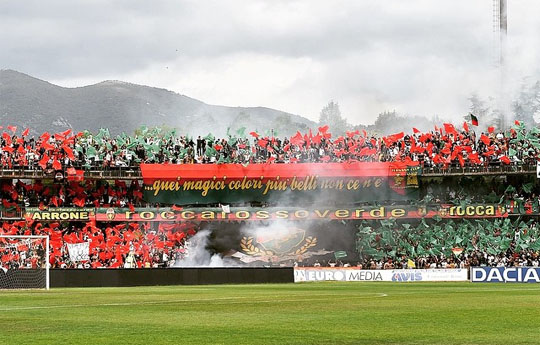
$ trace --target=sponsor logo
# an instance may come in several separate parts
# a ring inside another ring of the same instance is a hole
[[[408,282],[431,281],[467,281],[467,275],[468,271],[463,269],[439,269],[417,270],[371,270],[318,268],[295,268],[295,282],[306,281],[337,280],[338,281],[379,281]]]
[[[392,274],[392,278],[391,280],[395,282],[404,282],[417,281],[421,281],[423,280],[421,272],[394,272],[393,270]]]
[[[504,267],[473,267],[471,270],[471,282],[492,282],[505,283],[509,282],[522,283],[540,283],[540,268],[524,267],[512,267],[508,268]]]
[[[382,275],[380,271],[353,271],[348,274],[348,281],[383,281]]]

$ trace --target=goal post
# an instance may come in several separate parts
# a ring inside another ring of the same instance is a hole
[[[0,289],[44,289],[49,290],[50,287],[49,236],[41,235],[0,235]]]

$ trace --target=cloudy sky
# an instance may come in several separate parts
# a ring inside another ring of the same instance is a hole
[[[81,86],[111,79],[166,88],[212,104],[272,107],[317,120],[320,109],[331,99],[339,102],[343,114],[352,123],[372,124],[378,112],[395,109],[401,113],[419,115],[462,116],[468,106],[467,98],[473,91],[485,96],[495,93],[492,0],[361,0],[341,1],[313,0],[291,1],[280,0],[150,1],[55,0],[15,1],[0,0],[0,69],[13,69],[67,87]],[[510,79],[516,86],[524,77],[537,78],[540,67],[540,0],[509,0],[509,25],[508,48]]]

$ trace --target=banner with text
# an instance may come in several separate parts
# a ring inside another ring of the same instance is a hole
[[[246,208],[242,207],[214,208],[137,208],[133,210],[126,208],[96,208],[96,221],[184,221],[191,220],[208,221],[277,220],[367,220],[397,218],[410,219],[439,217],[444,218],[477,218],[508,217],[505,209],[496,204],[475,204],[466,206],[444,205],[437,205],[422,207],[417,207],[409,205],[346,207],[341,208],[331,207],[315,207],[311,208],[289,207],[273,207],[261,208],[254,207]]]
[[[49,208],[45,208],[41,209],[37,207],[27,207],[25,210],[25,218],[40,221],[87,221],[91,220],[95,218],[95,208],[71,208],[63,207]]]
[[[323,281],[381,281],[404,282],[427,281],[468,281],[467,269],[405,269],[383,270],[363,270],[351,268],[294,268],[294,278],[295,282]]]
[[[91,242],[83,242],[81,243],[71,244],[67,243],[68,252],[69,252],[70,259],[72,262],[87,261],[89,260],[89,243]]]
[[[509,283],[507,282],[523,283],[540,283],[540,268],[536,267],[471,267],[471,282]]]
[[[307,204],[342,203],[342,204],[366,201],[389,200],[406,200],[418,198],[418,177],[422,172],[417,162],[354,162],[352,163],[311,163],[289,164],[250,164],[245,166],[241,164],[140,164],[144,182],[144,198],[147,202],[179,205],[198,204],[252,202],[278,202],[282,204],[292,204],[300,202]]]

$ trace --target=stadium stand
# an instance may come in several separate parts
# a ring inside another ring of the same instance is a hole
[[[287,138],[278,138],[240,129],[224,138],[215,138],[210,134],[196,139],[157,128],[141,128],[133,135],[122,134],[113,136],[104,128],[97,133],[81,132],[44,133],[31,139],[27,128],[17,135],[17,127],[9,126],[2,134],[0,153],[2,162],[0,195],[2,202],[0,235],[48,235],[50,239],[50,263],[52,268],[143,268],[172,266],[187,255],[186,243],[201,229],[201,221],[161,222],[146,222],[142,219],[114,222],[94,218],[99,213],[127,211],[134,213],[136,208],[153,210],[166,209],[181,213],[182,207],[146,198],[141,164],[184,165],[202,164],[283,165],[311,163],[372,163],[399,162],[406,165],[414,162],[419,169],[416,197],[396,199],[381,197],[376,200],[358,200],[350,204],[356,208],[395,205],[422,208],[445,205],[468,207],[472,205],[496,205],[497,212],[489,217],[481,212],[471,215],[459,214],[451,219],[435,216],[424,219],[423,215],[401,219],[329,219],[330,228],[340,222],[356,235],[356,241],[349,241],[345,257],[337,257],[335,248],[324,247],[320,255],[301,255],[283,260],[275,259],[277,251],[265,259],[268,265],[305,265],[358,266],[363,268],[462,267],[483,264],[494,266],[538,266],[538,224],[535,217],[540,213],[539,186],[534,175],[540,150],[540,130],[526,127],[517,121],[508,131],[499,131],[492,127],[478,135],[466,121],[459,130],[449,123],[428,132],[397,133],[389,136],[381,136],[357,130],[337,136],[332,135],[328,126],[319,127],[316,132],[299,133]],[[14,248],[9,239],[0,238],[0,257],[3,267],[17,268],[41,266],[45,264],[36,251],[44,251],[43,244],[33,247]],[[41,213],[86,209],[94,217],[67,219],[39,218]],[[89,242],[89,259],[77,262],[71,261],[67,244]],[[257,203],[247,200],[240,207],[275,207],[281,205],[270,199]],[[214,200],[206,203],[187,203],[182,205],[202,208],[223,206]],[[214,249],[220,255],[234,247]],[[241,247],[243,254],[258,250]],[[490,183],[481,183],[486,178],[491,178]]]

